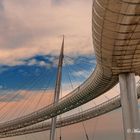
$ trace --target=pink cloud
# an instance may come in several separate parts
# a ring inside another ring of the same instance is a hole
[[[2,13],[3,21],[0,25],[1,30],[0,31],[0,63],[4,62],[10,64],[14,64],[19,63],[18,59],[26,58],[40,53],[51,53],[55,54],[59,52],[61,44],[61,35],[64,34],[66,35],[66,45],[65,52],[70,55],[74,53],[76,55],[85,55],[90,54],[93,50],[91,34],[91,8],[92,4],[91,0],[86,1],[82,0],[78,1],[64,1],[59,5],[52,4],[50,0],[44,0],[40,1],[36,0],[27,0],[29,1],[23,0],[22,2],[18,0],[11,1],[3,1],[4,10]]]

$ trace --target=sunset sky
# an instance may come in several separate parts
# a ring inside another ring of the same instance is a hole
[[[96,61],[92,41],[92,26],[91,22],[92,18],[92,0],[0,0],[0,122],[1,122],[24,115],[49,104],[52,102],[54,90],[56,75],[58,59],[62,42],[62,35],[65,35],[65,53],[62,80],[62,88],[63,92],[61,96],[65,95],[78,85],[82,83],[91,73],[94,69],[96,65]],[[86,128],[89,134],[90,140],[119,140],[123,139],[121,109],[119,109],[97,118],[85,122]],[[62,139],[72,140],[85,140],[85,137],[82,125],[80,124],[73,125],[66,128],[62,128]],[[41,133],[35,134],[13,138],[9,138],[6,140],[48,140],[49,132],[43,132]],[[110,98],[120,93],[118,87],[118,86],[106,94]],[[97,104],[107,99],[103,96],[94,101]],[[93,101],[82,108],[88,108],[92,106]],[[59,129],[56,136],[59,137]],[[2,107],[6,104],[5,108]],[[68,112],[67,115],[72,113]],[[72,111],[76,112],[77,110]]]

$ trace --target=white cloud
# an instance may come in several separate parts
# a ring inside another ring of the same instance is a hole
[[[90,74],[88,70],[81,70],[79,71],[74,71],[72,74],[73,76],[78,77],[84,77],[85,79],[88,78],[88,77]]]
[[[29,61],[28,64],[30,66],[34,65],[38,62],[34,59],[33,59]]]
[[[23,1],[15,0],[10,1],[3,1],[2,5],[3,9],[0,15],[2,21],[0,23],[0,63],[3,64],[13,65],[23,63],[19,60],[30,57],[37,54],[59,54],[62,40],[62,34],[66,34],[65,45],[65,53],[68,55],[86,55],[90,54],[93,50],[91,34],[91,4],[92,4],[91,0],[85,1],[86,0],[73,1],[63,0],[59,5],[55,3],[51,3],[51,0],[40,0],[42,1],[34,0],[21,0]]]

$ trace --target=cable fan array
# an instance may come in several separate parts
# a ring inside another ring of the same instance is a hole
[[[42,107],[47,105],[52,102],[53,94],[54,91],[52,87],[54,87],[55,83],[57,69],[53,68],[52,70],[43,69],[38,75],[33,77],[31,80],[21,84],[21,87],[18,87],[18,90],[13,90],[13,91],[9,93],[9,91],[3,91],[3,95],[0,98],[0,99],[4,98],[8,98],[8,102],[2,102],[0,109],[2,115],[0,117],[1,122],[18,117],[23,116],[36,110],[37,110]],[[64,63],[62,75],[62,93],[64,88],[67,92],[69,92],[74,89],[74,88],[79,86],[90,74],[92,72],[95,65],[95,61],[94,58],[82,57],[77,58],[73,58],[65,55],[64,59]],[[48,85],[43,89],[39,90],[40,92],[38,97],[38,94],[34,89],[39,82],[41,82],[42,79],[46,79],[43,81],[45,81],[44,85]],[[50,90],[51,88],[52,96],[48,96],[48,103],[46,103],[41,106],[42,102]],[[18,100],[14,100],[22,94],[23,98],[23,99]],[[13,72],[11,75],[6,75],[9,77],[16,76]],[[60,96],[62,97],[68,93],[64,93],[65,94]],[[19,69],[19,66],[14,69]],[[31,109],[30,106],[35,106]],[[24,86],[26,90],[24,90],[23,92]],[[11,95],[10,97],[8,96]]]

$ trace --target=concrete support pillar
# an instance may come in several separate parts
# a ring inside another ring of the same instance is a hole
[[[119,75],[120,91],[121,98],[122,110],[123,120],[124,134],[125,140],[140,140],[140,129],[139,114],[138,107],[137,94],[136,89],[135,74],[133,73],[124,73]]]

